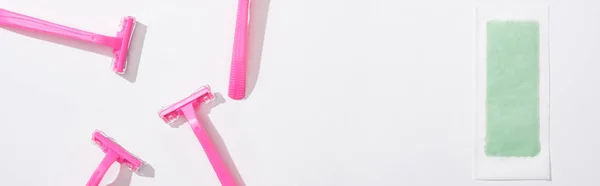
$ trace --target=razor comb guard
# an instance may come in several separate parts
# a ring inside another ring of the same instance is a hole
[[[164,122],[168,123],[172,122],[178,118],[184,113],[179,109],[188,104],[192,104],[192,106],[196,107],[203,103],[207,103],[215,98],[214,94],[211,91],[210,87],[207,85],[202,87],[195,92],[190,95],[182,100],[170,106],[163,109],[159,112],[159,116],[163,119]]]
[[[135,24],[135,19],[132,17],[125,17],[122,23],[121,28],[116,37],[107,36],[77,29],[65,26],[47,21],[13,12],[0,8],[0,25],[3,26],[33,31],[65,38],[87,42],[105,46],[112,48],[114,56],[113,61],[112,70],[116,73],[120,74],[124,73],[126,66],[126,62],[130,41],[131,40]]]
[[[129,16],[124,18],[121,24],[121,30],[117,34],[117,38],[121,38],[120,43],[119,49],[113,48],[113,54],[115,55],[112,70],[118,74],[122,74],[126,71],[127,63],[127,58],[132,37],[136,22],[134,17]]]

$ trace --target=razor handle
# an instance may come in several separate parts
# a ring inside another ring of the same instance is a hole
[[[76,40],[98,44],[111,47],[116,45],[120,45],[119,40],[115,38],[85,31],[61,25],[47,21],[13,12],[4,9],[0,9],[0,25],[38,32],[62,37]]]
[[[232,59],[230,75],[228,96],[233,99],[237,100],[241,100],[245,97],[246,87],[246,74],[247,56],[248,26],[249,0],[239,0],[237,16],[236,27],[234,38],[234,42]]]
[[[188,104],[182,107],[182,111],[191,127],[198,140],[202,146],[206,154],[208,159],[212,166],[219,180],[223,186],[238,186],[228,166],[223,159],[221,155],[203,126],[198,120],[195,111],[193,104]]]

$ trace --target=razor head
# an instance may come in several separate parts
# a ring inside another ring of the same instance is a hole
[[[215,99],[215,97],[208,85],[205,85],[186,98],[176,103],[161,110],[158,114],[162,118],[165,123],[170,123],[178,119],[179,116],[183,115],[183,112],[181,112],[181,108],[191,103],[193,107],[197,107],[199,105],[203,103],[207,103]]]
[[[102,150],[102,151],[106,153],[111,152],[117,153],[119,157],[117,160],[119,163],[128,165],[131,170],[135,172],[143,165],[143,161],[138,158],[130,153],[118,144],[111,138],[106,136],[102,131],[97,130],[92,133],[92,139]]]
[[[114,60],[112,65],[112,69],[115,73],[122,74],[125,72],[127,64],[127,59],[129,48],[136,22],[134,17],[129,16],[122,19],[121,25],[121,30],[117,34],[117,38],[121,39],[121,44],[119,48],[113,51],[114,56]]]

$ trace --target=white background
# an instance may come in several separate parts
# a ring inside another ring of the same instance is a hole
[[[110,71],[110,57],[96,47],[47,37],[40,39],[24,36],[24,32],[0,30],[0,185],[84,185],[104,154],[90,140],[93,129],[101,129],[153,167],[143,172],[145,176],[131,175],[114,164],[103,183],[116,185],[153,186],[220,185],[215,175],[189,127],[170,128],[156,114],[159,109],[188,95],[206,83],[226,98],[209,111],[210,122],[219,136],[244,183],[249,186],[365,186],[419,185],[570,186],[599,186],[600,164],[600,120],[598,116],[600,67],[600,3],[596,1],[570,0],[545,2],[550,6],[551,119],[550,124],[550,147],[552,166],[552,182],[482,182],[472,180],[474,108],[474,9],[476,2],[464,0],[426,0],[420,1],[372,0],[253,0],[250,86],[252,91],[247,100],[234,101],[226,97],[237,2],[233,0],[114,0],[94,1],[62,0],[0,0],[0,7],[83,29],[113,35],[122,16],[134,15],[140,23],[134,40],[128,74],[123,78]]]

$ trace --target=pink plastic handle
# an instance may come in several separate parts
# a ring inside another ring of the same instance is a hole
[[[248,26],[249,0],[239,0],[238,4],[238,8],[233,50],[230,75],[229,88],[228,94],[230,98],[237,100],[243,99],[245,97],[246,85],[246,74],[247,52],[248,30]]]
[[[219,152],[212,142],[212,141],[202,125],[198,121],[193,104],[187,104],[181,108],[181,110],[185,116],[193,131],[203,148],[213,168],[216,173],[218,178],[223,186],[236,186],[237,184],[228,167],[223,160]]]
[[[94,172],[86,185],[87,186],[98,186],[109,168],[119,157],[119,155],[109,150],[106,154],[104,158]]]
[[[17,13],[9,11],[4,9],[0,9],[0,25],[8,26],[16,28],[30,30],[58,36],[102,45],[114,48],[119,48],[121,44],[121,40],[114,37],[106,36],[85,31],[53,23],[39,19]]]

